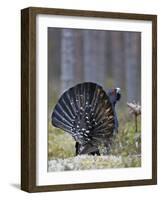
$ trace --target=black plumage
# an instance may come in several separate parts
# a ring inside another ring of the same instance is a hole
[[[76,154],[95,154],[99,155],[99,150],[98,148],[100,144],[104,144],[108,150],[110,140],[113,135],[114,130],[118,128],[118,122],[115,110],[115,106],[116,102],[120,97],[117,93],[117,89],[112,90],[106,93],[101,86],[95,83],[86,82],[77,85],[69,89],[63,93],[55,107],[52,114],[52,125],[56,127],[60,128],[72,135],[76,142]]]

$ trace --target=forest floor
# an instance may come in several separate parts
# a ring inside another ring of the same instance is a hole
[[[48,171],[51,172],[58,171],[77,170],[100,169],[115,168],[125,168],[133,166],[138,167],[142,166],[141,165],[141,157],[136,155],[130,156],[115,156],[111,155],[107,156],[98,156],[80,155],[82,156],[77,156],[69,158],[62,159],[58,158],[59,159],[50,160],[48,163]]]
[[[109,155],[104,155],[104,153],[101,153],[101,156],[91,156],[87,155],[75,156],[75,142],[71,135],[65,132],[60,129],[53,127],[49,122],[48,133],[49,131],[48,138],[48,171],[61,171],[72,170],[95,169],[117,168],[136,167],[141,167],[141,118],[138,118],[138,128],[137,133],[135,129],[134,119],[127,114],[128,115],[122,114],[119,115],[120,126],[119,129],[119,133],[115,135],[113,139],[113,143],[110,150]]]

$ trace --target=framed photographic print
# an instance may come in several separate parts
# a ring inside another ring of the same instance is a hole
[[[120,13],[73,10],[46,8],[35,8],[31,7],[21,10],[21,113],[21,189],[30,192],[34,192],[115,187],[145,185],[157,184],[157,16],[144,14]]]

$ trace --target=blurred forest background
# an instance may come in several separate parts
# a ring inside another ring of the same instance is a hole
[[[141,152],[141,142],[140,117],[138,121],[138,130],[136,134],[133,116],[128,111],[127,102],[135,102],[141,105],[141,33],[137,32],[130,32],[118,31],[73,29],[53,28],[48,28],[48,120],[49,124],[48,129],[48,136],[49,140],[48,149],[48,156],[49,160],[57,159],[59,158],[63,159],[75,156],[75,149],[74,147],[75,143],[70,136],[59,129],[52,127],[51,122],[51,114],[53,109],[59,98],[64,91],[78,83],[88,81],[94,82],[102,85],[105,90],[117,87],[121,88],[122,97],[116,108],[117,110],[120,126],[118,135],[115,139],[115,141],[111,151],[111,155],[124,156],[129,157],[133,155],[134,156],[134,160],[122,163],[121,167],[140,166],[141,162],[140,160]],[[110,167],[111,164],[107,166],[107,161],[104,167]]]

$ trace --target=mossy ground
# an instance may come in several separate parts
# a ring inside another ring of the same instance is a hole
[[[98,169],[119,168],[136,167],[140,167],[141,163],[139,162],[141,161],[140,156],[135,155],[129,156],[115,156],[111,155],[107,156],[96,156],[84,155],[80,155],[82,156],[77,156],[64,159],[57,158],[57,159],[50,160],[48,163],[48,170],[49,172],[58,171],[75,170],[79,170]]]

